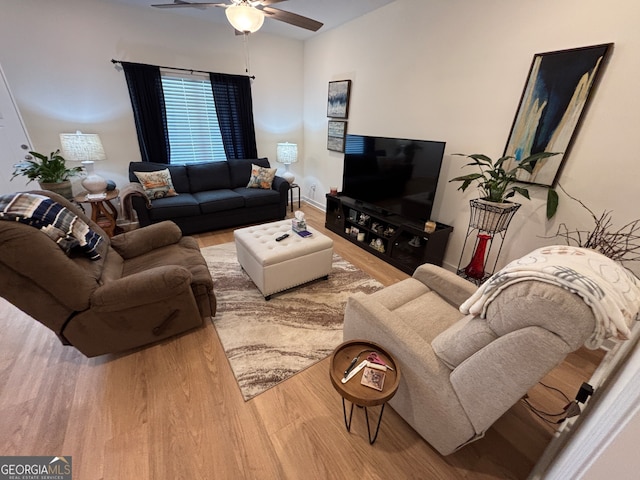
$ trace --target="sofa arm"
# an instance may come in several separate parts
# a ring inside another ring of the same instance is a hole
[[[111,238],[111,246],[125,259],[133,258],[144,254],[161,247],[177,243],[182,237],[182,233],[179,227],[173,221],[165,221],[117,235]]]
[[[423,264],[415,270],[413,277],[421,282],[434,291],[444,299],[451,304],[458,307],[472,295],[478,289],[474,284],[443,268],[432,264]]]
[[[188,269],[180,266],[170,265],[168,266],[155,267],[148,270],[127,276],[106,284],[95,290],[91,297],[91,307],[97,311],[119,311],[138,306],[154,303],[178,295],[191,288],[192,276]]]
[[[282,195],[286,196],[290,187],[290,185],[288,181],[282,177],[276,176],[275,176],[273,181],[272,184],[272,189],[277,191]]]

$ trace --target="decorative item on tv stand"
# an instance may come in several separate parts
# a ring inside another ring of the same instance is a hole
[[[521,170],[531,173],[537,162],[558,154],[549,152],[541,152],[532,155],[518,162],[515,167],[507,171],[503,167],[503,163],[512,158],[511,156],[504,156],[495,161],[483,154],[456,154],[473,160],[464,166],[476,166],[480,172],[454,178],[449,182],[458,181],[463,183],[458,189],[464,191],[473,183],[476,182],[482,194],[482,198],[470,200],[471,209],[469,225],[463,246],[457,270],[458,274],[478,284],[484,282],[494,271],[502,249],[507,229],[513,216],[521,205],[507,200],[517,193],[530,200],[528,189],[515,185],[518,181],[517,174]],[[558,196],[553,188],[547,187],[547,218],[553,217],[557,210]],[[473,252],[469,265],[461,267],[469,239],[475,234]],[[487,272],[486,266],[497,235],[499,245],[491,271]]]
[[[86,176],[81,182],[83,187],[92,195],[97,195],[105,192],[107,188],[107,180],[94,172],[94,161],[101,161],[107,159],[100,138],[98,134],[84,134],[77,130],[75,134],[69,133],[64,133],[60,134],[60,141],[64,155],[67,159],[81,162],[86,172]]]

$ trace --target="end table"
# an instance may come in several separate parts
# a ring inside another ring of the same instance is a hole
[[[101,198],[87,198],[88,192],[84,191],[74,197],[74,201],[78,203],[89,203],[91,206],[91,219],[101,227],[106,232],[109,237],[113,237],[116,231],[117,211],[111,202],[113,200],[117,198],[119,194],[119,190],[115,189],[115,190],[105,192],[105,196]]]
[[[334,387],[342,397],[343,412],[346,429],[350,431],[354,404],[364,408],[369,439],[369,443],[373,444],[377,438],[386,403],[394,396],[397,391],[401,375],[399,366],[391,354],[382,347],[372,342],[364,340],[350,340],[338,346],[332,354],[330,362],[330,378]],[[353,360],[357,358],[354,367],[367,358],[367,356],[375,352],[382,361],[392,369],[386,369],[382,392],[361,384],[362,372],[358,373],[346,383],[342,383],[345,372]],[[372,438],[367,407],[382,405],[375,432]],[[348,420],[345,401],[352,402]]]
[[[298,204],[298,208],[300,208],[301,204],[301,190],[299,185],[291,182],[290,187],[289,193],[290,199],[290,204],[291,212],[295,211],[294,210],[294,202],[293,189],[297,189]]]

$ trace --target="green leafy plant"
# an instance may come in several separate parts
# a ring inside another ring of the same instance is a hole
[[[523,170],[531,174],[537,162],[559,154],[559,152],[540,152],[531,155],[520,161],[512,168],[507,171],[503,166],[505,162],[516,157],[510,156],[503,156],[494,162],[491,158],[483,154],[453,154],[469,158],[473,162],[467,163],[464,167],[472,166],[477,167],[480,171],[451,179],[450,182],[462,182],[458,190],[464,191],[471,185],[476,183],[481,192],[482,198],[488,201],[499,203],[505,203],[517,193],[530,200],[529,189],[516,184],[521,183],[517,177],[518,171]],[[552,187],[547,187],[547,209],[546,214],[548,219],[552,218],[556,213],[558,205],[558,194]]]
[[[82,167],[67,168],[65,159],[60,154],[59,149],[47,156],[33,151],[28,152],[35,158],[15,165],[15,169],[11,179],[20,176],[25,176],[30,180],[26,183],[36,180],[41,183],[59,183],[68,180],[72,176],[76,175],[82,171]]]

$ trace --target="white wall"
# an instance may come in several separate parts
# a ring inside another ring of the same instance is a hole
[[[96,165],[96,170],[120,186],[127,181],[128,162],[141,160],[124,73],[111,63],[112,59],[233,74],[245,74],[245,56],[242,37],[234,35],[232,28],[226,24],[218,25],[146,6],[138,8],[96,0],[22,0],[3,3],[0,18],[0,60],[36,151],[49,152],[59,147],[59,133],[79,131],[100,134],[108,159]],[[277,141],[302,142],[303,42],[257,32],[249,40],[251,73],[257,77],[252,85],[258,154],[269,157],[274,164]]]
[[[477,196],[475,190],[463,194],[447,180],[462,174],[463,159],[451,153],[484,153],[494,158],[502,155],[534,53],[614,42],[614,50],[572,149],[566,160],[559,183],[598,213],[605,209],[614,211],[614,223],[620,226],[640,216],[638,211],[640,163],[635,157],[635,139],[640,128],[640,101],[635,80],[640,74],[640,32],[637,27],[640,5],[632,0],[615,0],[605,3],[594,0],[480,0],[471,2],[463,0],[399,0],[354,21],[305,42],[304,95],[305,177],[301,182],[304,195],[313,195],[309,185],[318,184],[313,200],[322,204],[330,186],[342,184],[342,155],[326,150],[326,93],[329,80],[353,79],[348,128],[352,133],[447,141],[447,146],[433,214],[434,218],[455,227],[445,258],[447,266],[457,266],[468,223],[468,200]],[[532,188],[532,202],[525,199],[508,232],[499,266],[537,247],[562,241],[539,238],[555,233],[560,222],[565,222],[572,228],[591,228],[590,215],[561,193],[559,212],[553,222],[545,222],[546,190]]]

